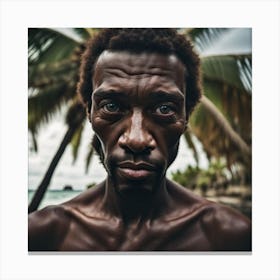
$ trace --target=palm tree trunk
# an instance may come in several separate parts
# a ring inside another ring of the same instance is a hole
[[[28,209],[28,213],[30,213],[37,210],[42,200],[47,189],[55,169],[67,146],[70,142],[76,130],[76,127],[73,128],[69,127],[57,151],[53,158],[45,175],[43,179],[37,189],[29,205]]]
[[[251,150],[249,146],[246,143],[233,129],[230,124],[227,120],[211,101],[204,95],[203,95],[200,100],[202,104],[213,117],[224,131],[225,133],[235,145],[242,153],[245,157],[247,161],[250,160],[251,156]]]

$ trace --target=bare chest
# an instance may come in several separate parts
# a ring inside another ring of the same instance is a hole
[[[183,218],[175,221],[166,221],[162,220],[154,221],[147,221],[140,223],[125,226],[122,224],[106,220],[77,220],[72,222],[66,232],[63,238],[58,245],[58,250],[63,251],[206,251],[213,250],[202,227],[198,219],[193,219]]]

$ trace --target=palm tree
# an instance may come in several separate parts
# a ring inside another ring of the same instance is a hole
[[[209,159],[214,158],[218,159],[222,157],[225,158],[228,168],[232,173],[236,166],[242,167],[249,178],[251,171],[251,71],[252,73],[251,59],[250,30],[238,29],[197,29],[192,29],[184,30],[185,34],[192,39],[200,54],[202,67],[202,83],[204,96],[201,99],[201,103],[191,117],[190,122],[190,129],[184,134],[188,144],[198,159],[197,155],[196,147],[193,141],[193,135],[201,142],[206,153]],[[219,43],[226,37],[230,37],[232,42],[236,45],[235,49],[226,47],[219,50]],[[247,37],[247,46],[239,46],[240,42],[244,42],[244,32]],[[216,51],[211,53],[211,48]]]
[[[66,122],[68,129],[44,176],[35,193],[29,206],[28,213],[32,212],[37,209],[47,189],[55,169],[68,144],[72,141],[74,159],[77,157],[78,149],[81,137],[83,125],[86,116],[84,108],[80,102],[76,95],[76,85],[78,78],[79,56],[83,49],[83,45],[80,40],[65,35],[55,30],[45,29],[29,29],[29,54],[28,58],[29,68],[29,95],[28,106],[29,110],[28,119],[28,126],[32,136],[34,149],[37,150],[36,136],[39,128],[44,123],[49,121],[52,115],[63,107],[61,106],[66,106]],[[82,35],[85,40],[90,36],[85,31],[77,29],[76,33]]]
[[[240,163],[250,165],[250,146],[251,136],[250,132],[251,118],[251,103],[250,87],[248,88],[248,81],[250,81],[251,61],[251,54],[245,53],[226,55],[202,55],[217,40],[224,37],[232,29],[184,29],[180,31],[192,40],[200,53],[202,58],[202,67],[204,95],[201,101],[201,105],[194,113],[190,121],[190,129],[184,136],[197,159],[196,145],[193,140],[193,135],[201,141],[209,158],[225,156],[229,167],[236,163]],[[33,142],[34,149],[37,149],[36,137],[41,126],[50,121],[52,116],[58,111],[66,107],[66,121],[68,129],[50,165],[29,206],[29,212],[36,210],[48,186],[54,171],[67,145],[72,143],[74,160],[77,156],[85,119],[85,113],[76,95],[76,84],[78,80],[78,71],[80,56],[84,48],[84,42],[98,30],[86,28],[54,29],[29,28],[28,49],[29,53],[28,58],[29,97],[28,126]],[[86,169],[94,152],[90,148],[87,159]],[[77,117],[72,119],[73,111]],[[245,85],[244,80],[247,81],[247,88]]]
[[[49,184],[55,169],[61,157],[64,152],[66,147],[70,142],[75,134],[76,132],[80,136],[81,128],[85,118],[85,112],[84,108],[82,104],[78,102],[74,102],[67,112],[66,121],[68,128],[59,147],[52,160],[42,181],[38,187],[32,200],[29,206],[28,211],[30,213],[36,210],[41,202],[44,195]]]

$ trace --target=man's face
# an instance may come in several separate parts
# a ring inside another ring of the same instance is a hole
[[[167,168],[174,160],[177,154],[180,136],[184,132],[186,124],[185,99],[185,68],[175,55],[164,55],[153,53],[145,53],[137,54],[128,52],[104,51],[100,56],[95,66],[93,81],[92,105],[90,119],[94,130],[101,143],[104,156],[104,164],[110,180],[118,192],[127,193],[135,191],[149,193],[155,191],[165,176]]]

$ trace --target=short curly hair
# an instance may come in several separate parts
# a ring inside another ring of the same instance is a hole
[[[91,107],[91,97],[93,90],[92,78],[94,73],[94,67],[97,60],[100,55],[104,50],[117,51],[128,51],[136,53],[145,52],[151,52],[165,54],[175,54],[181,61],[187,69],[186,82],[186,105],[187,119],[201,97],[200,74],[200,61],[198,56],[194,51],[191,42],[187,40],[185,36],[178,33],[176,29],[166,28],[106,28],[108,29],[103,29],[94,37],[88,41],[85,51],[82,56],[77,90],[87,108],[88,113],[90,113]]]

